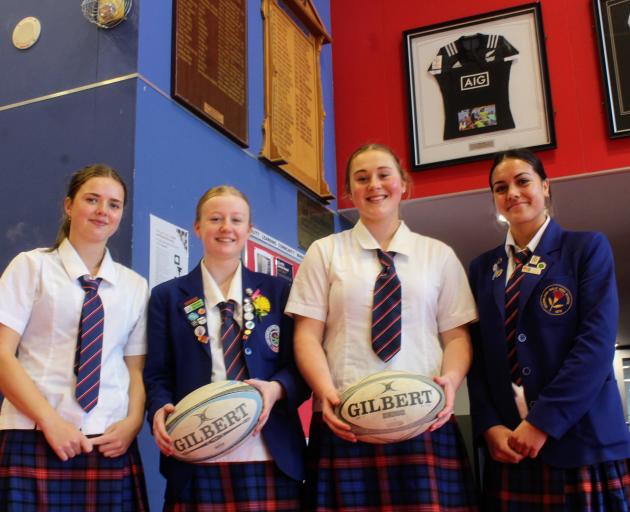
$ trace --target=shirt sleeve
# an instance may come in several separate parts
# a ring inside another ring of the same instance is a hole
[[[328,276],[329,260],[332,249],[329,243],[324,243],[331,238],[320,240],[313,243],[308,250],[299,268],[290,293],[285,310],[286,314],[296,314],[325,322],[327,317],[329,296],[329,281]]]
[[[132,294],[133,306],[138,313],[135,322],[130,331],[124,351],[124,356],[130,356],[143,355],[147,353],[147,337],[146,330],[147,306],[149,295],[147,281],[143,278],[138,278],[139,283],[136,287],[136,293]]]
[[[0,278],[0,322],[18,333],[22,335],[30,318],[34,301],[40,289],[41,259],[36,257],[33,252],[23,253],[17,255],[9,264]]]
[[[502,36],[499,36],[498,46],[498,52],[503,61],[508,61],[516,59],[519,53],[517,49]]]
[[[448,58],[447,54],[446,47],[442,47],[432,60],[431,64],[428,69],[428,72],[433,75],[437,75],[441,74],[445,67],[447,58]]]
[[[459,260],[452,249],[448,247],[442,270],[442,283],[438,301],[438,328],[439,332],[443,332],[478,319],[476,307],[465,271]]]

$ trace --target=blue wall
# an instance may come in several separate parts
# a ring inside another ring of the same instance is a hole
[[[137,60],[137,11],[119,29],[108,31],[98,30],[84,19],[78,3],[52,0],[3,0],[0,27],[0,191],[0,270],[4,268],[13,256],[21,251],[53,244],[62,212],[61,205],[70,173],[93,162],[108,162],[117,169],[133,190],[134,143],[136,79],[125,80],[105,86],[97,86],[100,82],[135,72]],[[21,51],[12,46],[11,37],[14,25],[25,16],[35,16],[40,20],[42,27],[40,39],[31,49]],[[116,259],[126,264],[131,264],[132,219],[128,211],[119,231],[109,245]]]

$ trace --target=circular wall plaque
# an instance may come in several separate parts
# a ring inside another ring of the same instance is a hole
[[[38,19],[34,17],[26,17],[17,23],[14,29],[12,37],[12,41],[15,47],[22,50],[32,47],[38,41],[41,31],[41,25]]]

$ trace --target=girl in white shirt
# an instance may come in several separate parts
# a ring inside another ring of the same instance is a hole
[[[0,278],[0,389],[5,397],[0,414],[0,511],[36,511],[44,507],[49,511],[86,510],[148,511],[142,465],[135,440],[144,416],[144,393],[142,370],[146,350],[145,317],[148,289],[146,281],[133,271],[113,261],[106,247],[107,241],[118,230],[127,196],[126,186],[118,174],[106,165],[96,164],[77,171],[72,177],[64,203],[64,220],[56,243],[50,249],[37,249],[17,255]]]
[[[346,188],[359,212],[360,220],[353,229],[329,236],[312,244],[296,276],[286,309],[296,317],[295,355],[298,366],[314,393],[315,399],[307,456],[307,497],[309,510],[395,510],[437,507],[441,510],[476,510],[476,496],[470,467],[457,425],[451,418],[455,395],[470,365],[471,353],[467,324],[476,318],[476,310],[464,271],[452,249],[441,242],[411,232],[399,217],[400,201],[410,182],[395,154],[386,146],[371,144],[357,149],[350,158],[346,170]],[[360,443],[333,411],[344,388],[363,377],[385,369],[405,370],[430,376],[443,387],[447,404],[429,431],[407,441],[383,445]],[[377,249],[393,253],[394,266],[401,283],[401,350],[385,362],[373,350],[371,338],[373,291],[377,276],[381,271]]]

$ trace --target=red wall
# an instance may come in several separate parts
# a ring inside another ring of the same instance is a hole
[[[514,0],[485,0],[478,2],[462,0],[331,0],[337,166],[340,197],[343,189],[343,174],[347,157],[356,147],[366,142],[377,141],[391,146],[409,165],[409,142],[407,95],[402,34],[405,30],[528,3]],[[591,0],[541,0],[555,120],[557,149],[541,152],[549,177],[557,177],[630,166],[630,138],[612,140],[608,138],[606,115]],[[486,187],[489,162],[484,161],[413,172],[413,198],[463,191]],[[339,197],[339,208],[345,208],[353,206],[347,198]]]

